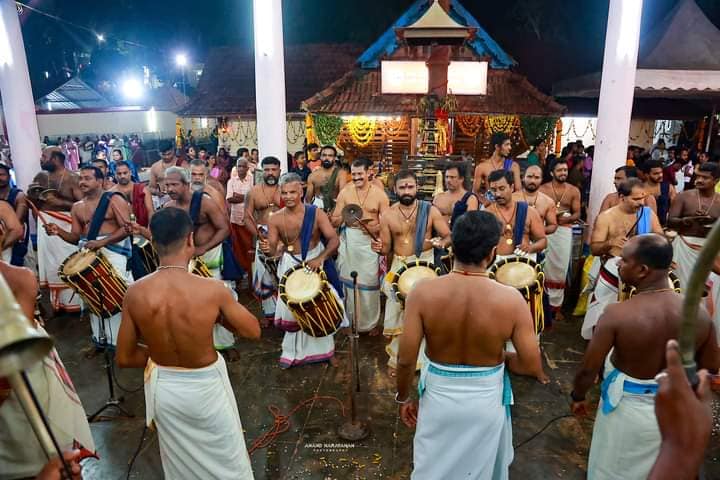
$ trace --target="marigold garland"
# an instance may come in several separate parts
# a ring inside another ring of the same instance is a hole
[[[308,112],[305,117],[305,128],[306,144],[309,145],[313,143],[318,143],[318,140],[315,134],[314,127],[313,116]]]
[[[483,117],[476,115],[457,115],[455,118],[456,123],[461,132],[466,136],[473,138],[477,137],[480,133],[484,125]]]
[[[347,128],[353,142],[353,143],[359,147],[365,147],[371,143],[374,138],[377,127],[377,121],[363,116],[353,117],[348,123],[347,121]]]
[[[489,135],[502,132],[502,133],[511,134],[519,122],[519,118],[514,115],[495,115],[486,117],[486,124],[487,130]]]
[[[401,117],[398,119],[390,119],[386,120],[381,123],[381,127],[386,139],[393,140],[399,138],[402,133],[406,130],[407,126],[405,117]]]

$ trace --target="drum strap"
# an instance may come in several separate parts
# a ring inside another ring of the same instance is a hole
[[[421,200],[418,200],[418,208],[416,220],[415,245],[415,255],[418,259],[422,255],[427,227],[431,206],[429,202]]]
[[[199,225],[199,217],[201,209],[202,200],[204,193],[203,191],[194,191],[190,203],[189,214],[191,218],[193,225],[193,229],[196,229]]]
[[[637,235],[647,234],[652,232],[652,225],[651,221],[652,213],[650,207],[642,207],[637,215],[638,219],[636,229]]]
[[[667,221],[667,216],[669,211],[670,203],[670,186],[669,182],[662,182],[660,186],[660,194],[657,198],[657,202],[658,216],[661,223],[663,226]]]
[[[472,192],[466,192],[460,201],[456,202],[453,208],[450,224],[451,228],[454,224],[457,218],[467,212],[468,207],[467,203],[470,197],[476,195]]]
[[[97,208],[94,213],[91,221],[87,236],[88,241],[96,240],[105,219],[105,216],[111,199],[113,195],[122,195],[118,192],[104,192],[102,195],[98,204]]]
[[[305,260],[310,249],[310,245],[314,228],[317,208],[315,205],[307,204],[309,205],[305,205],[305,211],[300,236],[302,261]]]
[[[527,216],[528,210],[528,204],[525,202],[517,202],[516,218],[514,231],[513,234],[513,241],[515,246],[522,244]]]
[[[510,158],[508,158],[504,160],[503,166],[503,170],[507,171],[511,171],[513,162],[514,161]]]

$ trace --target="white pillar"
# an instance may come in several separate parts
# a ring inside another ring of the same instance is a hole
[[[24,45],[15,0],[0,0],[0,90],[9,143],[17,181],[20,188],[26,189],[40,169],[40,140]]]
[[[613,182],[615,168],[625,165],[634,93],[643,0],[610,0],[608,24],[607,28],[598,113],[597,132],[592,177],[588,223],[592,226],[604,197],[615,190]]]
[[[284,68],[284,50],[281,0],[253,0],[255,60],[255,74],[258,148],[261,159],[267,156],[275,156],[280,160],[283,172],[287,170],[286,96]]]

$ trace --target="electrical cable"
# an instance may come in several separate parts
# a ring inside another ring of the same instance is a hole
[[[144,427],[142,432],[140,441],[137,448],[135,452],[131,458],[129,463],[127,473],[126,480],[129,480],[132,469],[135,462],[140,452],[145,439],[145,435],[148,429],[147,422],[144,422]]]

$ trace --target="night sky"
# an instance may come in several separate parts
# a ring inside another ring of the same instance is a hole
[[[176,51],[186,51],[195,61],[202,62],[209,48],[219,45],[240,44],[252,47],[252,0],[114,0],[110,3],[91,0],[22,0],[29,5],[79,25],[75,26],[50,19],[26,9],[21,17],[35,95],[39,97],[51,90],[91,60],[91,68],[84,67],[82,76],[91,83],[109,81],[127,71],[136,71],[144,65],[151,65],[161,78],[171,81],[178,73],[172,64]],[[463,4],[498,43],[521,64],[519,68],[537,85],[548,92],[553,81],[597,70],[601,65],[607,14],[608,0],[465,0]],[[368,46],[411,4],[413,0],[286,0],[284,4],[284,31],[286,43],[330,42],[351,42]],[[680,0],[645,0],[643,32],[661,19]],[[720,0],[696,0],[714,23],[720,26]],[[100,44],[93,33],[79,26],[104,34],[107,40]]]

